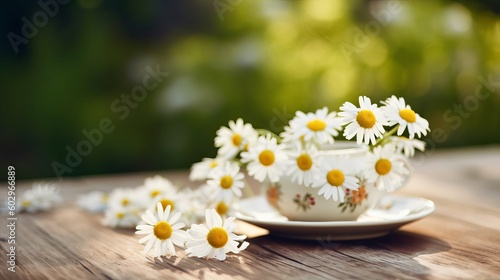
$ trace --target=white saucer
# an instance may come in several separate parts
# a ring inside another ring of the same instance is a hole
[[[374,238],[382,236],[404,225],[422,218],[430,214],[434,211],[435,207],[433,202],[423,198],[410,196],[388,195],[380,200],[378,206],[362,215],[355,221],[323,221],[319,222],[299,221],[290,221],[271,206],[263,196],[258,196],[242,200],[233,207],[232,215],[241,220],[269,230],[271,234],[284,237],[299,239],[317,240],[325,238],[329,240],[350,240]]]

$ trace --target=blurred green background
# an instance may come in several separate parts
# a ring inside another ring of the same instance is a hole
[[[62,176],[186,168],[203,157],[215,155],[213,140],[216,130],[231,119],[242,118],[256,127],[279,131],[296,110],[310,111],[325,106],[336,111],[344,101],[357,101],[357,96],[366,95],[377,102],[391,95],[404,96],[413,109],[429,120],[436,133],[424,139],[436,148],[500,143],[500,5],[486,1],[345,1],[314,0],[294,1],[269,0],[111,1],[95,0],[21,2],[9,1],[0,12],[2,41],[0,78],[1,166],[15,165],[18,178],[55,177],[54,162],[67,166]],[[79,143],[87,139],[82,130],[98,129],[102,119],[109,119],[114,130],[104,134],[99,144],[80,148],[89,153],[78,161],[70,157],[73,167],[67,163],[68,149],[77,151]],[[155,69],[170,73],[136,102],[122,100],[122,96],[136,92],[150,72]]]

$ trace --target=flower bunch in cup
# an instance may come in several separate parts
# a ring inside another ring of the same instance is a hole
[[[325,107],[309,113],[297,111],[279,136],[265,130],[255,129],[250,123],[246,123],[241,119],[229,122],[229,127],[221,127],[216,133],[214,143],[218,150],[216,158],[205,158],[191,167],[190,180],[207,180],[213,202],[217,205],[229,206],[242,195],[245,184],[242,168],[246,168],[248,174],[258,181],[276,183],[284,176],[289,176],[292,182],[317,190],[318,195],[341,203],[345,201],[346,195],[355,192],[358,188],[370,185],[382,190],[393,191],[401,187],[410,170],[407,158],[413,157],[416,150],[425,151],[425,142],[415,139],[426,135],[430,131],[428,122],[417,113],[400,97],[392,96],[378,104],[372,103],[369,97],[360,96],[358,106],[346,101],[338,111],[330,111]],[[355,140],[358,145],[367,147],[367,156],[355,162],[348,158],[322,155],[321,151],[327,148],[335,148],[335,143],[342,133],[346,140]]]

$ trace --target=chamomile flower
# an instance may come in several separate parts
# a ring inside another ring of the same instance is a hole
[[[277,182],[282,175],[286,166],[287,155],[284,151],[284,146],[277,144],[277,140],[269,134],[265,136],[260,136],[256,144],[250,147],[248,152],[242,152],[241,154],[243,162],[248,163],[247,169],[249,174],[262,183],[267,177],[272,182]]]
[[[216,132],[215,143],[215,147],[219,147],[218,156],[227,159],[231,159],[235,157],[239,152],[246,150],[247,146],[253,143],[257,139],[258,133],[254,129],[250,123],[244,124],[243,120],[240,117],[236,122],[232,121],[229,121],[229,127],[222,127]]]
[[[415,139],[409,139],[405,137],[390,137],[392,143],[395,145],[397,154],[398,153],[403,153],[407,157],[413,157],[415,153],[416,148],[417,149],[423,152],[425,149],[426,142]]]
[[[170,206],[171,211],[178,210],[182,211],[182,210],[178,208],[182,208],[182,204],[181,199],[177,193],[173,192],[169,194],[160,195],[155,197],[155,200],[147,210],[148,210],[154,214],[157,209],[157,204],[161,202],[162,208],[162,209],[166,209],[168,205],[169,206]]]
[[[354,165],[349,161],[341,157],[328,157],[323,160],[320,169],[320,175],[313,187],[317,188],[320,187],[322,188],[318,191],[318,195],[323,195],[327,199],[331,198],[335,201],[344,202],[345,194],[345,189],[357,190],[359,180],[356,176],[356,171],[352,166]]]
[[[316,110],[315,113],[310,112],[306,114],[300,111],[297,111],[295,117],[291,120],[289,124],[290,129],[285,130],[284,137],[284,142],[296,141],[302,139],[307,142],[312,140],[316,143],[321,144],[334,143],[334,138],[341,129],[341,119],[337,117],[336,112],[330,112],[329,114],[327,107]]]
[[[227,203],[222,200],[220,201],[216,201],[218,202],[214,203],[215,207],[214,208],[218,214],[222,217],[225,217],[228,213],[230,209],[230,204]]]
[[[107,209],[104,215],[104,219],[103,219],[102,223],[106,226],[114,228],[131,228],[137,225],[139,221],[139,217],[140,209],[128,207],[126,208],[122,206],[117,205]]]
[[[147,203],[143,202],[144,198],[140,193],[140,190],[128,188],[117,188],[112,191],[109,196],[108,202],[109,208],[116,208],[120,207],[134,209],[143,207]]]
[[[205,211],[206,225],[198,224],[193,224],[189,230],[187,231],[190,236],[191,240],[185,243],[187,248],[186,251],[189,257],[193,256],[201,258],[205,257],[210,258],[215,258],[221,261],[226,260],[226,254],[230,252],[234,253],[238,253],[247,248],[249,244],[248,242],[244,242],[238,247],[238,241],[242,241],[247,237],[244,235],[235,235],[233,232],[236,227],[234,222],[235,218],[231,217],[227,218],[223,223],[222,219],[214,209],[208,209]]]
[[[175,193],[176,189],[172,183],[167,179],[161,176],[157,175],[156,176],[145,179],[143,186],[139,187],[139,190],[144,192],[144,193],[148,199],[153,200],[156,196],[160,196],[168,194]]]
[[[107,193],[100,191],[91,191],[91,192],[84,194],[80,195],[77,200],[77,203],[80,208],[86,211],[96,213],[100,213],[107,209],[109,196]]]
[[[396,96],[392,96],[386,100],[382,102],[385,106],[386,115],[389,123],[389,125],[399,124],[399,127],[397,131],[397,135],[401,136],[407,127],[408,129],[409,139],[414,139],[415,134],[419,137],[427,135],[427,131],[430,131],[428,121],[423,118],[418,114],[413,111],[409,105],[406,105],[405,101],[402,97],[398,98]]]
[[[18,207],[20,211],[34,212],[41,211],[46,211],[50,209],[57,204],[62,201],[62,197],[59,193],[59,189],[52,184],[44,183],[34,183],[31,189],[28,190],[23,193],[20,198],[20,203]]]
[[[288,167],[286,175],[291,176],[291,181],[308,187],[314,182],[319,171],[319,159],[318,152],[317,148],[313,145],[308,145],[304,148],[298,142],[295,149],[288,152]]]
[[[385,130],[383,126],[387,124],[386,118],[382,109],[378,108],[376,104],[371,104],[371,99],[365,96],[360,96],[359,99],[360,108],[358,108],[350,102],[345,102],[340,108],[339,116],[343,117],[343,124],[348,124],[344,131],[344,135],[348,141],[349,140],[356,136],[357,144],[361,144],[363,142],[368,145],[370,142],[375,145],[376,141],[375,137],[381,137]]]
[[[209,175],[209,179],[206,183],[213,188],[212,199],[222,200],[228,203],[233,199],[233,194],[240,198],[242,194],[241,190],[244,186],[243,178],[244,178],[243,173],[239,172],[240,168],[236,163],[226,162],[225,165],[217,168]]]
[[[387,144],[383,146],[376,147],[371,154],[367,156],[367,160],[363,169],[366,178],[368,183],[374,183],[378,189],[392,191],[398,188],[402,185],[404,179],[410,172],[407,167],[405,167],[402,156],[397,153],[394,145],[390,144]]]
[[[144,250],[144,254],[149,254],[154,257],[166,256],[168,257],[176,255],[174,244],[182,248],[187,240],[188,236],[186,232],[181,229],[185,226],[183,223],[176,223],[179,219],[182,213],[178,212],[169,219],[171,208],[169,204],[165,210],[160,202],[157,205],[156,215],[147,210],[146,214],[142,215],[142,220],[148,224],[143,225],[139,225],[135,228],[137,229],[136,234],[146,234],[146,236],[140,239],[139,243],[143,244],[146,243]]]
[[[191,181],[202,180],[206,180],[210,174],[215,168],[224,164],[225,160],[221,158],[204,158],[201,162],[195,163],[191,168],[191,169],[189,177]]]

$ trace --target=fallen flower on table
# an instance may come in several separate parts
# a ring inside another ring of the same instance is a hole
[[[84,210],[93,213],[100,213],[104,212],[107,208],[107,204],[109,197],[110,196],[106,193],[101,191],[91,191],[90,193],[84,194],[79,195],[77,202],[78,206]]]
[[[82,209],[95,213],[104,211],[103,225],[114,228],[136,228],[136,234],[146,234],[138,242],[145,245],[143,253],[154,258],[176,256],[175,246],[185,249],[188,244],[192,247],[187,250],[188,256],[215,258],[224,260],[229,252],[238,253],[248,247],[248,242],[244,242],[238,247],[238,241],[243,241],[247,236],[238,236],[233,233],[236,226],[234,217],[229,217],[223,224],[221,216],[227,216],[230,204],[242,194],[238,190],[243,186],[237,181],[242,175],[238,173],[239,167],[233,169],[228,166],[228,172],[232,179],[230,188],[224,188],[230,184],[223,180],[224,176],[213,177],[215,183],[221,183],[222,186],[202,185],[196,189],[186,188],[179,189],[167,179],[160,176],[146,178],[143,185],[133,188],[115,188],[109,195],[103,192],[95,191],[79,196],[77,203]],[[213,191],[215,187],[220,188],[219,192],[228,191],[235,194],[230,196],[219,195]],[[201,242],[197,233],[206,231],[212,233]],[[199,224],[203,219],[204,214],[207,226]],[[191,234],[184,230],[185,226],[190,227]],[[221,199],[213,200],[214,196]]]
[[[157,202],[157,210],[155,214],[148,210],[147,209],[146,214],[142,215],[142,220],[148,224],[143,225],[139,225],[135,228],[137,229],[136,234],[148,234],[139,240],[141,244],[146,243],[144,250],[144,255],[149,253],[154,257],[159,257],[164,256],[168,257],[177,255],[174,246],[183,247],[188,238],[187,233],[182,228],[186,225],[183,223],[177,222],[181,216],[181,212],[171,213],[171,205],[168,205],[164,210],[161,202]]]
[[[187,231],[191,240],[185,244],[187,248],[186,251],[190,257],[193,256],[201,258],[205,257],[210,258],[215,258],[221,261],[226,260],[226,254],[230,252],[237,254],[248,247],[249,243],[245,241],[238,248],[238,241],[243,241],[247,237],[244,235],[237,235],[233,233],[237,225],[234,223],[235,217],[229,217],[223,223],[221,218],[215,209],[208,209],[205,211],[206,221],[206,225],[200,224],[193,224],[189,230]]]
[[[31,189],[26,190],[20,197],[19,202],[17,209],[20,211],[24,211],[32,213],[42,211],[47,211],[54,207],[54,206],[62,201],[62,197],[59,193],[59,188],[52,184],[48,183],[34,183]]]

